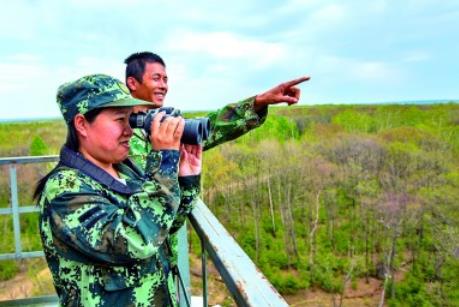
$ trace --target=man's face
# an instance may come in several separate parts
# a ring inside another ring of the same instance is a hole
[[[135,90],[131,88],[132,92],[131,93],[133,97],[144,100],[152,102],[154,108],[162,107],[166,95],[168,90],[168,77],[164,66],[159,63],[146,63],[145,71],[142,77],[142,83],[136,82]]]

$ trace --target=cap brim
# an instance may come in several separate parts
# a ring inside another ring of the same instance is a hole
[[[99,107],[105,108],[106,107],[129,107],[134,106],[147,105],[151,106],[152,104],[153,103],[143,100],[138,99],[131,97],[127,97],[129,98],[126,98],[114,101]]]

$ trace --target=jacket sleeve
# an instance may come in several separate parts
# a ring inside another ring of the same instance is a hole
[[[49,217],[49,227],[56,238],[66,245],[57,247],[62,254],[76,252],[95,262],[122,264],[149,258],[155,255],[167,236],[176,218],[180,200],[180,191],[177,177],[179,153],[173,150],[161,151],[161,160],[153,166],[159,168],[144,181],[140,189],[125,199],[121,206],[109,198],[101,195],[98,183],[90,179],[84,180],[73,169],[66,173],[60,173],[49,180],[45,188],[45,206],[43,210]]]
[[[141,129],[137,128],[138,129],[133,129],[133,134],[130,140],[129,156],[136,164],[139,167],[145,172],[146,166],[148,153],[150,152],[151,148],[148,138]]]
[[[178,210],[177,218],[174,221],[170,231],[172,233],[174,233],[180,229],[183,225],[187,217],[191,212],[194,208],[195,203],[199,196],[200,190],[200,175],[195,176],[179,177],[179,181],[181,193],[181,201]]]
[[[204,143],[204,151],[225,142],[235,139],[253,129],[261,125],[265,120],[268,112],[266,107],[257,112],[254,108],[255,97],[251,97],[236,103],[230,104],[219,110],[208,114],[210,121],[211,131],[210,136]]]
[[[177,215],[170,230],[170,233],[175,233],[184,223],[189,213],[193,210],[196,199],[199,197],[200,191],[200,182],[201,176],[197,175],[195,176],[188,176],[178,177],[180,192],[181,199],[180,200],[180,204],[177,210]],[[161,160],[161,151],[151,150],[146,163],[149,170],[146,174],[156,174],[159,169],[159,163],[157,162]]]

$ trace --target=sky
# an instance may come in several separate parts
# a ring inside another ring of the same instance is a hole
[[[59,117],[60,113],[55,100],[57,86],[88,74],[105,73],[124,80],[124,59],[133,52],[150,51],[157,53],[165,60],[169,79],[169,91],[165,104],[184,110],[215,110],[227,104],[262,92],[282,82],[309,74],[312,80],[301,85],[301,104],[344,103],[369,103],[439,99],[459,99],[459,0],[377,0],[367,1],[359,0],[337,1],[311,0],[261,1],[235,0],[231,1],[119,0],[104,1],[90,0],[16,0],[3,2],[0,14],[0,120]]]

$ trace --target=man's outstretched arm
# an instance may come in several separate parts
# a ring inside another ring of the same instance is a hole
[[[207,115],[210,119],[211,131],[210,137],[203,144],[205,150],[209,149],[224,142],[232,140],[261,125],[266,119],[268,106],[272,104],[287,103],[290,105],[298,102],[300,97],[300,89],[295,86],[311,78],[307,76],[282,83],[269,90],[258,95],[226,106],[218,111],[212,112]]]

